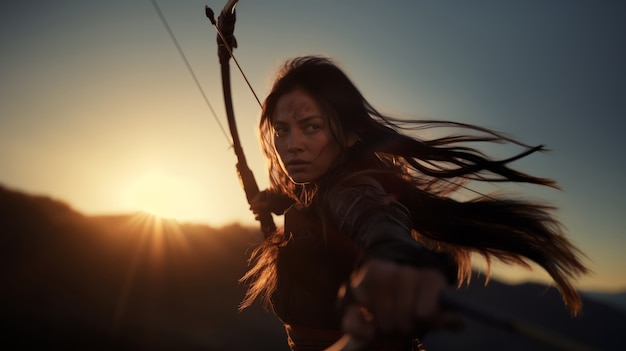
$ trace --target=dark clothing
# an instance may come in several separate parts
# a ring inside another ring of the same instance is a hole
[[[272,298],[273,307],[276,314],[282,321],[288,324],[307,326],[313,328],[338,330],[340,326],[340,317],[337,308],[337,293],[340,285],[346,281],[353,270],[357,259],[356,247],[351,243],[350,239],[335,232],[323,232],[321,223],[310,208],[299,209],[291,208],[285,215],[285,232],[288,237],[287,243],[279,249],[278,258],[278,281],[277,288]]]
[[[272,296],[273,311],[285,324],[293,350],[322,350],[336,341],[341,335],[341,316],[338,306],[337,294],[340,286],[347,281],[359,263],[368,258],[378,258],[421,267],[443,267],[446,259],[440,255],[426,250],[411,234],[412,223],[408,211],[371,178],[365,178],[348,185],[335,185],[326,198],[327,204],[322,211],[314,203],[308,207],[293,206],[285,214],[284,230],[287,242],[278,250],[277,271],[278,278],[276,290]]]

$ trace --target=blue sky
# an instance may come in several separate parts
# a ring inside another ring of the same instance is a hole
[[[556,205],[573,241],[586,253],[596,274],[581,280],[580,286],[591,289],[626,289],[625,259],[622,251],[626,246],[626,199],[623,122],[626,112],[626,21],[626,5],[619,1],[360,1],[240,0],[236,32],[240,47],[234,52],[258,95],[264,97],[277,67],[288,57],[318,53],[334,57],[377,108],[402,118],[438,118],[477,124],[502,131],[530,144],[546,144],[551,153],[534,155],[517,163],[520,169],[559,180],[564,191],[523,186],[504,189],[526,196],[542,198]],[[149,1],[95,1],[5,2],[0,3],[0,98],[0,184],[20,190],[55,197],[88,214],[147,211],[184,220],[220,225],[233,222],[254,223],[234,172],[235,157]],[[205,4],[219,11],[224,2],[164,1],[158,2],[222,123],[226,125],[216,52],[215,33],[204,15]],[[259,107],[237,72],[233,72],[235,107],[244,148],[261,186],[268,184],[256,136]],[[543,279],[541,275],[516,273],[527,279]],[[481,192],[501,189],[480,187]],[[501,149],[489,148],[496,155]]]

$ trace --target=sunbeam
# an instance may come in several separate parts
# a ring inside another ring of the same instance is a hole
[[[128,301],[136,282],[137,273],[142,265],[147,265],[149,271],[157,275],[168,268],[163,266],[166,260],[173,261],[189,252],[190,246],[186,236],[178,222],[174,220],[165,218],[146,212],[140,212],[130,218],[123,229],[122,233],[138,233],[132,255],[117,302],[112,327],[112,334],[115,336],[126,313]]]

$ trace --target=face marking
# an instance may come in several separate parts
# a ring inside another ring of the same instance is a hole
[[[321,110],[319,106],[310,95],[301,90],[295,90],[280,97],[277,102],[275,112],[272,117],[274,132],[274,146],[279,156],[283,170],[296,183],[307,183],[314,182],[328,172],[340,152],[339,146],[332,134],[328,119]]]

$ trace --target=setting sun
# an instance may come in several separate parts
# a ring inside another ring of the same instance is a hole
[[[183,179],[178,178],[161,171],[152,170],[143,174],[130,182],[127,187],[123,192],[123,198],[127,207],[155,216],[171,219],[184,220],[194,217],[194,191],[193,186]]]

